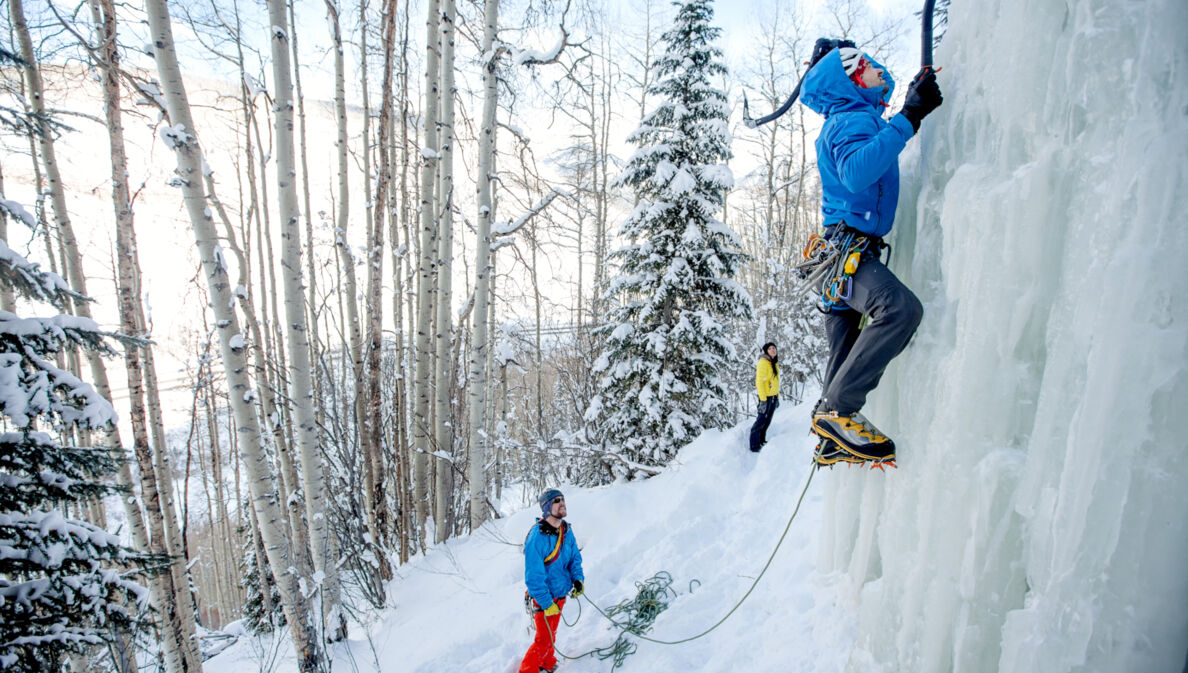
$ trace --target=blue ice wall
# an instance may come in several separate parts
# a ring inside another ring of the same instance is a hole
[[[1188,1],[1006,0],[952,3],[950,28],[937,54],[945,100],[901,159],[904,181],[892,265],[926,304],[924,323],[908,351],[892,366],[866,411],[871,420],[899,442],[899,470],[887,473],[840,468],[829,472],[819,570],[846,575],[859,616],[857,648],[850,657],[851,671],[971,672],[1184,671],[1188,638],[1188,224]]]

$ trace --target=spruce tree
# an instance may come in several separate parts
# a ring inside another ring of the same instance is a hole
[[[612,254],[619,273],[608,283],[609,324],[601,329],[606,341],[595,365],[600,387],[585,416],[596,425],[611,452],[621,459],[607,463],[615,475],[632,476],[654,472],[704,429],[725,427],[733,420],[726,404],[728,389],[721,375],[737,354],[728,337],[728,323],[750,317],[751,303],[748,293],[733,279],[744,257],[738,236],[718,218],[734,178],[726,163],[731,158],[727,97],[712,81],[727,74],[720,49],[711,45],[721,31],[710,24],[713,13],[710,0],[694,0],[681,4],[673,26],[662,35],[663,53],[653,65],[656,78],[648,93],[660,102],[628,139],[638,147],[615,184],[633,188],[638,203],[618,232],[626,244]]]
[[[246,597],[242,607],[244,623],[249,631],[256,634],[270,632],[277,626],[283,626],[285,622],[281,597],[276,583],[266,559],[261,558],[257,552],[263,548],[258,534],[246,525],[241,525],[236,529],[242,539],[240,567],[241,578],[240,585],[244,588]],[[241,512],[252,505],[246,500],[241,503]],[[268,601],[264,599],[266,590]]]
[[[54,364],[54,353],[73,346],[114,354],[105,335],[93,321],[63,314],[45,318],[26,318],[0,310],[0,556],[0,670],[41,671],[60,670],[66,653],[80,653],[118,638],[120,633],[139,626],[149,601],[149,592],[132,578],[157,560],[124,547],[117,536],[91,523],[70,517],[69,512],[81,510],[87,501],[115,491],[109,478],[122,458],[109,448],[68,446],[61,441],[83,430],[101,431],[115,423],[115,409],[88,384]],[[67,300],[84,301],[58,275],[44,272],[0,241],[0,283],[13,287],[22,298],[62,307]]]

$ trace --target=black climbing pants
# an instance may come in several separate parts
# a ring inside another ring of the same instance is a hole
[[[759,401],[757,412],[757,417],[751,429],[749,442],[751,451],[756,452],[766,443],[766,432],[772,420],[775,410],[779,404],[779,396],[769,396],[765,401]]]
[[[878,384],[887,366],[907,345],[922,319],[923,307],[917,297],[875,255],[865,255],[852,277],[851,296],[845,303],[851,310],[836,310],[825,317],[829,352],[823,390],[824,401],[821,408],[847,415],[860,411],[866,402],[867,396]],[[863,314],[869,318],[864,329],[859,327]]]

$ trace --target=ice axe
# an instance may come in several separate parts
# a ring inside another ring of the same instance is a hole
[[[748,99],[744,91],[743,122],[747,128],[753,129],[776,119],[786,113],[798,98],[805,76],[825,54],[837,47],[857,47],[852,40],[837,40],[819,37],[814,46],[813,56],[809,63],[805,73],[800,79],[790,96],[780,108],[763,117],[755,119],[750,116]],[[921,73],[916,76],[921,76],[933,68],[933,16],[935,0],[925,0],[922,15]]]

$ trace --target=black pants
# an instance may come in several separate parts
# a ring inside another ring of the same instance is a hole
[[[775,410],[779,404],[779,400],[778,396],[770,396],[764,401],[759,401],[757,417],[750,431],[750,451],[759,451],[761,447],[766,441],[766,432],[772,420]]]
[[[887,366],[907,345],[922,319],[923,307],[918,299],[883,263],[873,256],[865,256],[852,277],[851,297],[845,302],[852,310],[840,310],[828,314],[825,320],[829,347],[829,356],[824,380],[822,408],[848,416],[862,409],[870,391],[876,387]],[[864,330],[859,328],[863,314],[869,318]]]

